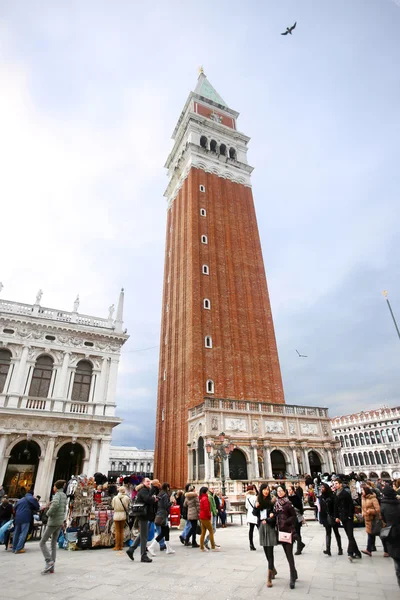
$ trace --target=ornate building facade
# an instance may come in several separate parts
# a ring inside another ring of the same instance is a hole
[[[79,297],[75,301],[72,313],[41,306],[42,291],[39,292],[33,305],[4,300],[0,300],[0,480],[10,496],[16,496],[34,485],[35,493],[47,500],[54,480],[82,473],[93,475],[97,470],[107,474],[112,431],[121,421],[115,414],[116,404],[115,400],[118,368],[121,349],[128,337],[123,330],[123,306],[124,294],[122,289],[115,319],[113,318],[114,306],[110,307],[108,319],[79,314]]]
[[[111,446],[109,460],[109,468],[108,470],[111,475],[127,475],[135,473],[138,474],[144,474],[149,477],[152,477],[154,470],[154,450],[139,449],[135,447],[119,446]]]
[[[336,417],[331,420],[332,428],[335,439],[340,445],[344,473],[348,474],[352,472],[361,473],[370,479],[385,478],[400,478],[400,407],[384,407],[374,410],[367,410],[359,413]]]
[[[248,137],[237,129],[238,113],[229,107],[201,72],[194,92],[190,93],[173,134],[174,145],[167,161],[169,183],[165,194],[168,204],[156,429],[155,470],[157,476],[181,487],[188,479],[201,480],[213,475],[213,469],[203,457],[206,437],[212,439],[222,428],[234,436],[238,446],[230,461],[236,474],[240,463],[242,477],[260,475],[259,456],[267,474],[272,475],[273,467],[263,453],[268,443],[279,452],[280,466],[285,471],[300,472],[300,464],[308,465],[308,454],[302,451],[314,446],[314,439],[322,450],[319,464],[332,465],[331,433],[326,409],[311,409],[323,412],[307,413],[307,407],[285,407],[281,373],[251,185],[252,168],[247,161]],[[264,419],[269,413],[280,417],[272,422]],[[306,446],[289,446],[299,441]],[[244,471],[243,462],[251,466]],[[303,415],[310,418],[303,423]]]

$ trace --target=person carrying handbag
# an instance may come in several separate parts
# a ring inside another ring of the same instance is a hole
[[[164,539],[167,548],[166,550],[166,554],[174,554],[175,552],[172,548],[169,539],[169,535],[170,529],[168,523],[168,517],[172,503],[170,500],[170,496],[171,492],[169,483],[163,483],[161,490],[158,496],[158,501],[155,519],[155,525],[160,526],[161,528],[161,532],[154,539],[151,543],[148,548],[149,553],[154,555],[154,552],[161,540]]]
[[[343,555],[343,552],[341,538],[339,531],[339,526],[334,517],[334,495],[328,483],[321,483],[321,493],[319,497],[319,503],[320,507],[319,516],[320,523],[324,526],[326,534],[326,549],[322,552],[331,557],[331,545],[332,531],[333,529],[338,548],[338,555]]]
[[[118,495],[113,498],[112,502],[112,506],[114,511],[115,537],[115,547],[112,549],[115,551],[121,551],[123,547],[124,529],[126,521],[128,517],[128,510],[130,501],[126,493],[126,488],[123,486],[121,486],[118,491]]]
[[[297,520],[296,513],[292,504],[288,498],[285,487],[282,484],[277,487],[277,499],[274,508],[274,513],[276,517],[278,532],[278,541],[282,544],[290,569],[290,589],[295,589],[295,582],[298,578],[293,553],[293,545],[294,537],[296,534],[296,522]]]
[[[367,537],[367,546],[366,550],[362,550],[362,553],[371,557],[372,557],[372,550],[375,545],[375,539],[377,534],[378,536],[382,525],[380,507],[377,497],[371,488],[363,484],[361,493],[362,499],[362,514],[364,518]]]
[[[260,544],[263,548],[268,564],[268,572],[267,587],[272,587],[272,581],[277,574],[274,564],[274,548],[278,543],[276,529],[276,519],[273,510],[277,499],[271,495],[270,489],[268,484],[264,483],[260,486],[260,491],[256,501],[255,509],[253,509],[253,515],[257,516],[258,521],[259,537]]]

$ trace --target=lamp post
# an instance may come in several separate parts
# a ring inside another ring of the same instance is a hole
[[[395,317],[388,298],[388,293],[385,289],[382,293],[385,298],[394,324],[397,334],[400,340],[400,333]]]
[[[221,471],[220,476],[222,487],[222,493],[225,497],[226,492],[225,487],[225,465],[224,461],[229,458],[235,448],[233,442],[225,438],[225,434],[223,432],[218,435],[218,442],[208,439],[206,443],[206,450],[208,455],[210,459],[221,458]]]

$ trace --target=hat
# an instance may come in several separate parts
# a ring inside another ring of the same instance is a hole
[[[159,480],[157,479],[155,479],[151,481],[151,485],[155,486],[153,487],[161,488],[161,484]]]

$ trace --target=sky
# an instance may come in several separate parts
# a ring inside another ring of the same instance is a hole
[[[247,160],[254,168],[252,183],[287,403],[328,406],[331,417],[384,405],[399,406],[400,342],[381,291],[387,289],[394,312],[400,321],[400,215],[399,206],[400,72],[400,0],[236,0],[202,3],[154,0],[149,4],[124,0],[57,3],[50,0],[5,0],[0,5],[0,210],[2,299],[33,303],[40,287],[44,291],[42,305],[70,311],[79,292],[81,313],[107,317],[109,305],[117,303],[120,287],[125,287],[125,324],[131,337],[123,348],[117,391],[117,412],[125,421],[114,430],[113,443],[153,449],[166,215],[166,159],[172,146],[171,136],[189,92],[195,88],[199,65],[228,105],[241,113],[237,127],[251,138]],[[296,20],[297,26],[291,37],[279,35]],[[308,356],[299,359],[295,349]]]

